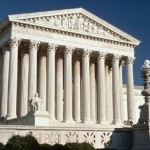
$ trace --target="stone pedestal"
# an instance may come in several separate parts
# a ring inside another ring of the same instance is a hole
[[[48,112],[47,111],[41,112],[43,111],[37,111],[33,113],[29,113],[26,117],[27,118],[23,119],[23,126],[25,122],[25,125],[29,125],[40,126],[49,126],[50,122],[50,117]]]
[[[144,63],[144,65],[142,67],[142,75],[144,82],[144,90],[142,91],[142,95],[145,96],[145,103],[141,106],[139,107],[141,110],[140,114],[139,123],[133,126],[134,138],[134,145],[132,149],[133,150],[150,150],[150,85],[149,87],[150,79],[150,61],[148,60],[147,59]]]
[[[133,146],[132,150],[150,150],[150,124],[146,124],[148,123],[144,124],[138,124],[133,127],[134,139],[134,148]]]
[[[34,126],[49,126],[50,124],[50,116],[48,112],[46,111],[34,111],[36,112],[31,112],[29,113],[25,116],[18,118],[7,120],[6,120],[2,122],[1,123],[1,124],[14,125],[25,125],[29,126],[27,125],[31,126],[29,125]]]

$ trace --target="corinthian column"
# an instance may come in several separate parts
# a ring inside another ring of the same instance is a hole
[[[0,108],[1,112],[1,117],[5,117],[7,114],[7,110],[8,94],[8,81],[9,77],[8,79],[9,75],[9,66],[10,52],[8,48],[8,46],[5,46],[3,50],[3,65],[2,80],[2,95],[1,106],[1,110]]]
[[[79,55],[75,55],[74,57],[74,61],[73,70],[74,74],[73,77],[74,75],[73,82],[74,80],[73,85],[73,93],[74,99],[73,97],[74,105],[74,119],[76,122],[80,122],[81,121],[80,106],[80,57]]]
[[[83,107],[83,122],[86,123],[91,122],[91,116],[90,101],[90,78],[89,65],[89,61],[90,53],[92,53],[88,50],[84,50],[83,52],[82,59],[82,91]]]
[[[27,114],[28,108],[28,84],[29,68],[29,55],[24,49],[21,53],[21,91],[20,95],[21,93],[20,97],[21,98],[20,100],[21,102],[20,105],[21,103],[20,108],[20,116],[25,116]]]
[[[74,48],[70,47],[66,47],[64,57],[64,121],[67,122],[71,122],[73,121],[72,114],[72,55]]]
[[[104,53],[99,52],[98,61],[98,123],[102,123],[100,124],[106,123],[106,102],[105,87],[105,58],[106,54]]]
[[[9,85],[8,100],[8,104],[7,119],[12,119],[17,117],[16,113],[16,109],[17,93],[17,77],[18,61],[18,46],[19,42],[18,39],[14,38],[15,39],[11,39],[9,44],[10,48],[10,59],[9,74]]]
[[[28,84],[29,88],[29,97],[30,97],[34,96],[37,91],[37,54],[39,43],[35,41],[31,41],[30,43],[29,50],[29,86]]]
[[[121,113],[120,111],[121,115],[121,121],[124,122],[124,108],[123,104],[124,106],[123,101],[123,81],[122,70],[124,63],[124,62],[125,61],[121,60],[119,68],[119,74],[120,78],[119,76],[120,80],[120,107]]]
[[[47,93],[48,107],[48,111],[50,115],[50,119],[51,121],[55,121],[55,52],[58,46],[52,43],[50,43],[48,44],[47,57]]]
[[[108,61],[105,66],[105,93],[106,97],[105,95],[106,101],[106,119],[109,124],[110,122],[110,114],[113,112],[109,111],[112,109],[109,109],[113,106],[111,105],[110,92],[111,94],[110,88],[111,84],[110,86],[110,67],[108,63]]]
[[[127,70],[127,100],[128,116],[128,121],[131,122],[135,122],[135,111],[134,96],[134,86],[133,71],[133,64],[134,58],[130,57],[128,57],[127,60],[126,64]]]
[[[120,91],[119,78],[119,57],[118,55],[114,55],[113,57],[112,64],[112,70],[113,86],[113,123],[116,124],[121,124],[121,120],[120,107],[120,93],[119,95]]]
[[[56,119],[59,121],[63,121],[63,54],[59,54],[57,55],[56,66]]]
[[[90,67],[90,94],[91,108],[91,118],[92,122],[96,123],[97,119],[97,114],[96,116],[97,108],[96,110],[97,105],[96,100],[96,79],[95,75],[96,77],[95,72],[95,62],[92,58],[91,60]]]
[[[39,96],[43,102],[43,110],[46,111],[46,66],[47,68],[46,61],[46,56],[44,52],[40,52],[42,53],[39,53],[39,78],[38,76],[39,80],[38,84],[39,82],[38,89]],[[43,51],[45,50],[43,49],[42,49]]]

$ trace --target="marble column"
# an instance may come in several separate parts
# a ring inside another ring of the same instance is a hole
[[[110,66],[109,71],[109,122],[112,123],[113,121],[113,113],[114,115],[113,106],[112,108],[113,104],[113,92],[112,79],[112,66]]]
[[[9,72],[9,83],[8,100],[8,105],[7,109],[8,107],[7,114],[7,119],[12,119],[17,117],[16,112],[16,107],[17,103],[16,105],[17,99],[17,77],[18,61],[18,48],[19,40],[16,38],[12,39],[11,39],[9,44],[10,48],[10,55]]]
[[[133,71],[133,64],[134,58],[130,57],[127,58],[126,66],[127,70],[126,69],[127,77],[127,101],[128,117],[128,122],[133,122],[134,124],[135,120],[135,107],[134,92],[134,86]]]
[[[122,60],[120,61],[119,72],[119,76],[120,80],[119,78],[120,84],[120,108],[121,112],[120,110],[121,116],[121,120],[123,124],[124,120],[124,109],[123,96],[123,76],[122,71],[124,63],[124,61]]]
[[[94,59],[91,59],[90,68],[90,98],[91,104],[90,102],[91,108],[91,118],[92,122],[96,123],[97,119],[96,116],[97,118],[96,112],[97,114],[97,110],[96,106],[97,108],[96,97],[96,76],[95,63]]]
[[[56,118],[59,122],[63,121],[63,54],[59,54],[57,55],[56,66]]]
[[[9,72],[9,67],[10,53],[8,45],[7,47],[6,45],[3,49],[3,65],[2,80],[2,93],[1,108],[1,117],[6,117],[7,113],[8,96],[8,88]]]
[[[112,65],[112,77],[113,81],[112,79],[113,83],[113,124],[121,124],[121,120],[120,107],[120,93],[119,95],[120,91],[119,78],[119,57],[120,59],[119,55],[115,55],[113,56]]]
[[[80,105],[81,101],[80,103],[80,84],[81,86],[80,79],[81,81],[80,76],[80,56],[76,54],[74,57],[73,70],[73,100],[74,104],[73,102],[74,110],[73,108],[74,112],[74,120],[77,122],[81,122],[81,118]]]
[[[38,76],[39,74],[38,79],[39,79],[38,82],[38,90],[39,96],[43,102],[43,110],[46,111],[46,78],[47,80],[46,69],[47,65],[46,64],[46,54],[44,52],[40,52],[42,53],[39,53],[39,65]]]
[[[28,108],[28,84],[29,68],[29,54],[24,50],[22,50],[21,55],[21,88],[20,99],[21,97],[20,102],[21,100],[20,105],[20,116],[25,116],[27,114]]]
[[[66,47],[64,57],[64,121],[67,122],[71,122],[73,121],[72,112],[72,54],[74,50],[74,48],[72,47]]]
[[[105,91],[106,105],[106,119],[109,124],[110,122],[110,112],[111,114],[110,109],[112,106],[111,104],[110,106],[110,87],[109,89],[110,85],[109,72],[109,67],[110,69],[109,64],[106,63],[105,68]]]
[[[101,52],[99,52],[98,59],[98,123],[103,124],[107,123],[106,122],[106,102],[105,87],[105,60],[106,54]]]
[[[87,50],[83,50],[82,61],[82,92],[83,108],[83,122],[86,123],[90,123],[91,121],[91,116],[90,101],[90,73],[89,69],[90,69],[89,63],[89,59],[91,52],[92,51]]]
[[[55,115],[55,53],[58,46],[56,44],[50,43],[48,44],[47,57],[47,101],[48,101],[47,105],[48,111],[50,115],[50,119],[51,121],[55,121],[56,120]]]
[[[29,96],[30,98],[36,95],[34,94],[37,93],[37,54],[39,43],[36,41],[30,41],[29,50],[29,86],[28,84],[29,88],[28,87],[29,91]]]

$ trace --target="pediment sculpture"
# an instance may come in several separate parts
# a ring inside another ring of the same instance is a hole
[[[35,25],[40,25],[48,27],[52,27],[59,28],[67,30],[71,30],[84,33],[96,34],[98,36],[110,37],[111,38],[120,39],[120,35],[116,34],[115,35],[112,31],[101,24],[92,19],[88,17],[83,14],[79,13],[73,13],[75,14],[58,15],[43,17],[39,17],[31,18],[21,19],[22,21],[37,24]],[[122,39],[127,41],[129,41],[126,39]]]

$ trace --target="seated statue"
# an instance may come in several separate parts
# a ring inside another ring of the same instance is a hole
[[[35,93],[35,96],[34,96],[30,98],[29,99],[29,105],[30,111],[34,111],[32,112],[38,111],[42,111],[43,104],[43,100],[42,102],[41,98],[38,97],[38,93]]]

